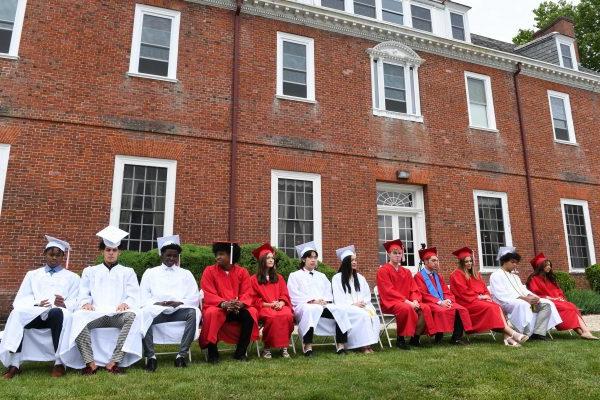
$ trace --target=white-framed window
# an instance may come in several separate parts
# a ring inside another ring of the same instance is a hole
[[[18,53],[25,12],[26,0],[2,0],[0,3],[0,57],[14,58],[18,58]]]
[[[10,145],[6,144],[0,144],[0,213],[1,215],[4,190],[7,172],[9,158],[10,152]]]
[[[492,271],[501,265],[496,259],[499,248],[503,246],[512,246],[512,236],[509,215],[507,194],[502,192],[474,190],[473,194],[474,200],[475,218],[477,231],[479,260],[481,271],[488,272]]]
[[[555,141],[560,142],[574,144],[576,143],[576,139],[570,103],[570,99],[568,94],[552,91],[548,91],[549,104]]]
[[[412,4],[411,7],[412,27],[416,29],[429,32],[433,32],[432,17],[431,9],[425,7]]]
[[[353,13],[363,16],[371,18],[376,19],[378,14],[378,6],[379,0],[352,0]],[[384,2],[387,0],[383,0]]]
[[[371,59],[372,85],[373,113],[376,115],[409,120],[419,122],[423,122],[420,105],[418,69],[423,60],[410,48],[400,43],[394,42],[383,42],[371,49],[367,49]]]
[[[454,12],[450,12],[450,23],[452,38],[458,40],[464,41],[467,39],[466,34],[465,23],[463,14]]]
[[[402,264],[410,269],[414,273],[418,271],[419,261],[418,252],[422,243],[427,244],[426,235],[425,214],[423,190],[422,186],[377,183],[377,192],[378,238],[378,253],[380,266],[388,261],[386,252],[383,246],[384,242],[395,239],[401,239],[405,246],[405,252]]]
[[[320,5],[323,7],[344,11],[346,8],[345,0],[320,0]]]
[[[405,13],[402,0],[381,0],[381,19],[384,21],[394,23],[400,25],[404,25],[404,17]]]
[[[176,81],[178,50],[180,19],[180,12],[173,10],[154,7],[140,4],[136,4],[130,60],[129,75],[172,81]]]
[[[177,160],[172,160],[116,155],[115,160],[110,220],[110,224],[129,232],[129,236],[123,241],[127,250],[146,251],[156,247],[156,238],[173,234]]]
[[[465,77],[468,105],[469,121],[470,127],[480,129],[496,131],[496,124],[491,82],[490,76],[488,76],[465,71]]]
[[[321,176],[316,174],[276,170],[271,170],[271,243],[291,257],[296,258],[295,246],[306,242],[315,241],[320,261],[322,258],[322,231],[321,208]]]
[[[314,39],[286,33],[282,32],[277,32],[277,86],[276,95],[280,97],[298,100],[315,101]]]
[[[570,199],[560,199],[563,222],[569,265],[569,271],[576,272],[582,272],[588,267],[596,263],[592,229],[587,201]]]
[[[578,70],[578,67],[575,52],[574,43],[572,39],[568,39],[564,37],[557,36],[556,40],[559,58],[559,62],[562,67],[570,69]]]

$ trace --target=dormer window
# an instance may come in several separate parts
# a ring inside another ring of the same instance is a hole
[[[464,18],[462,14],[455,13],[451,12],[450,14],[452,37],[457,40],[465,41],[466,39],[464,23]]]
[[[577,70],[577,61],[575,56],[574,43],[572,39],[565,37],[557,36],[557,46],[560,66],[565,68]]]
[[[433,32],[432,21],[431,10],[427,8],[414,5],[411,5],[412,20],[412,24],[413,28],[429,32]]]

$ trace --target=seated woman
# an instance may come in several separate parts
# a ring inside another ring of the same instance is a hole
[[[289,359],[288,347],[294,327],[294,319],[288,290],[284,278],[276,272],[275,250],[269,243],[265,243],[252,252],[258,263],[257,273],[250,278],[254,300],[254,306],[258,311],[259,322],[263,324],[262,340],[265,347],[261,355],[267,359],[272,359],[271,348],[281,348],[281,356]]]
[[[380,327],[380,322],[376,312],[371,303],[371,293],[366,278],[356,271],[357,263],[354,245],[335,250],[341,264],[337,274],[332,277],[332,287],[334,302],[337,306],[345,307],[350,321],[351,327],[348,333],[347,349],[358,349],[366,354],[373,353],[371,345],[377,343],[379,339]]]
[[[518,347],[529,338],[528,336],[521,334],[513,329],[508,325],[501,308],[497,303],[493,302],[485,282],[479,273],[474,271],[473,251],[469,247],[464,247],[452,253],[459,259],[457,270],[456,268],[450,276],[450,288],[455,297],[457,303],[466,308],[469,312],[474,332],[484,332],[490,330],[504,332],[504,344],[507,346]]]
[[[593,335],[583,320],[579,311],[575,304],[567,301],[562,290],[558,286],[555,274],[552,269],[552,262],[545,257],[543,253],[540,253],[530,262],[535,271],[528,277],[527,286],[532,292],[541,297],[552,301],[555,305],[561,317],[563,322],[555,327],[558,330],[565,330],[574,329],[583,339],[597,340],[598,338]]]

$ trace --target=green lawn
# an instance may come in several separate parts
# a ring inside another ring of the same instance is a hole
[[[555,340],[547,342],[527,342],[523,348],[508,348],[492,340],[489,335],[472,337],[470,346],[456,347],[445,344],[407,351],[388,349],[369,355],[351,354],[345,357],[334,355],[332,346],[316,347],[316,356],[310,360],[298,355],[289,360],[277,357],[271,360],[257,359],[255,350],[250,352],[250,362],[242,363],[231,360],[231,353],[221,353],[221,364],[214,366],[206,364],[196,344],[194,347],[193,362],[187,369],[174,369],[171,356],[159,357],[159,370],[153,374],[144,373],[140,365],[131,367],[124,376],[112,376],[105,372],[89,377],[83,377],[71,370],[63,379],[49,378],[50,363],[26,363],[22,374],[11,381],[0,381],[0,399],[40,399],[51,400],[74,399],[263,399],[399,399],[403,398],[436,399],[561,399],[600,399],[600,342],[585,341],[566,333],[554,334]]]

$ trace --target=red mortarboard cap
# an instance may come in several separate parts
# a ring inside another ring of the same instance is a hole
[[[393,249],[398,248],[399,248],[404,251],[404,246],[401,240],[399,239],[395,239],[395,240],[384,242],[383,245],[387,253],[390,253]]]
[[[457,250],[452,253],[454,255],[459,259],[462,259],[472,255],[473,253],[472,249],[471,249],[468,247],[464,247],[462,248]]]
[[[252,252],[253,256],[258,260],[262,257],[269,253],[275,254],[275,249],[271,246],[269,242],[265,243],[254,250]]]
[[[436,247],[430,247],[432,248],[420,249],[419,251],[419,255],[420,259],[424,261],[428,259],[434,255],[437,255],[437,251]]]
[[[546,255],[545,257],[544,253],[540,253],[534,257],[530,262],[530,263],[534,269],[541,263],[547,260]]]

